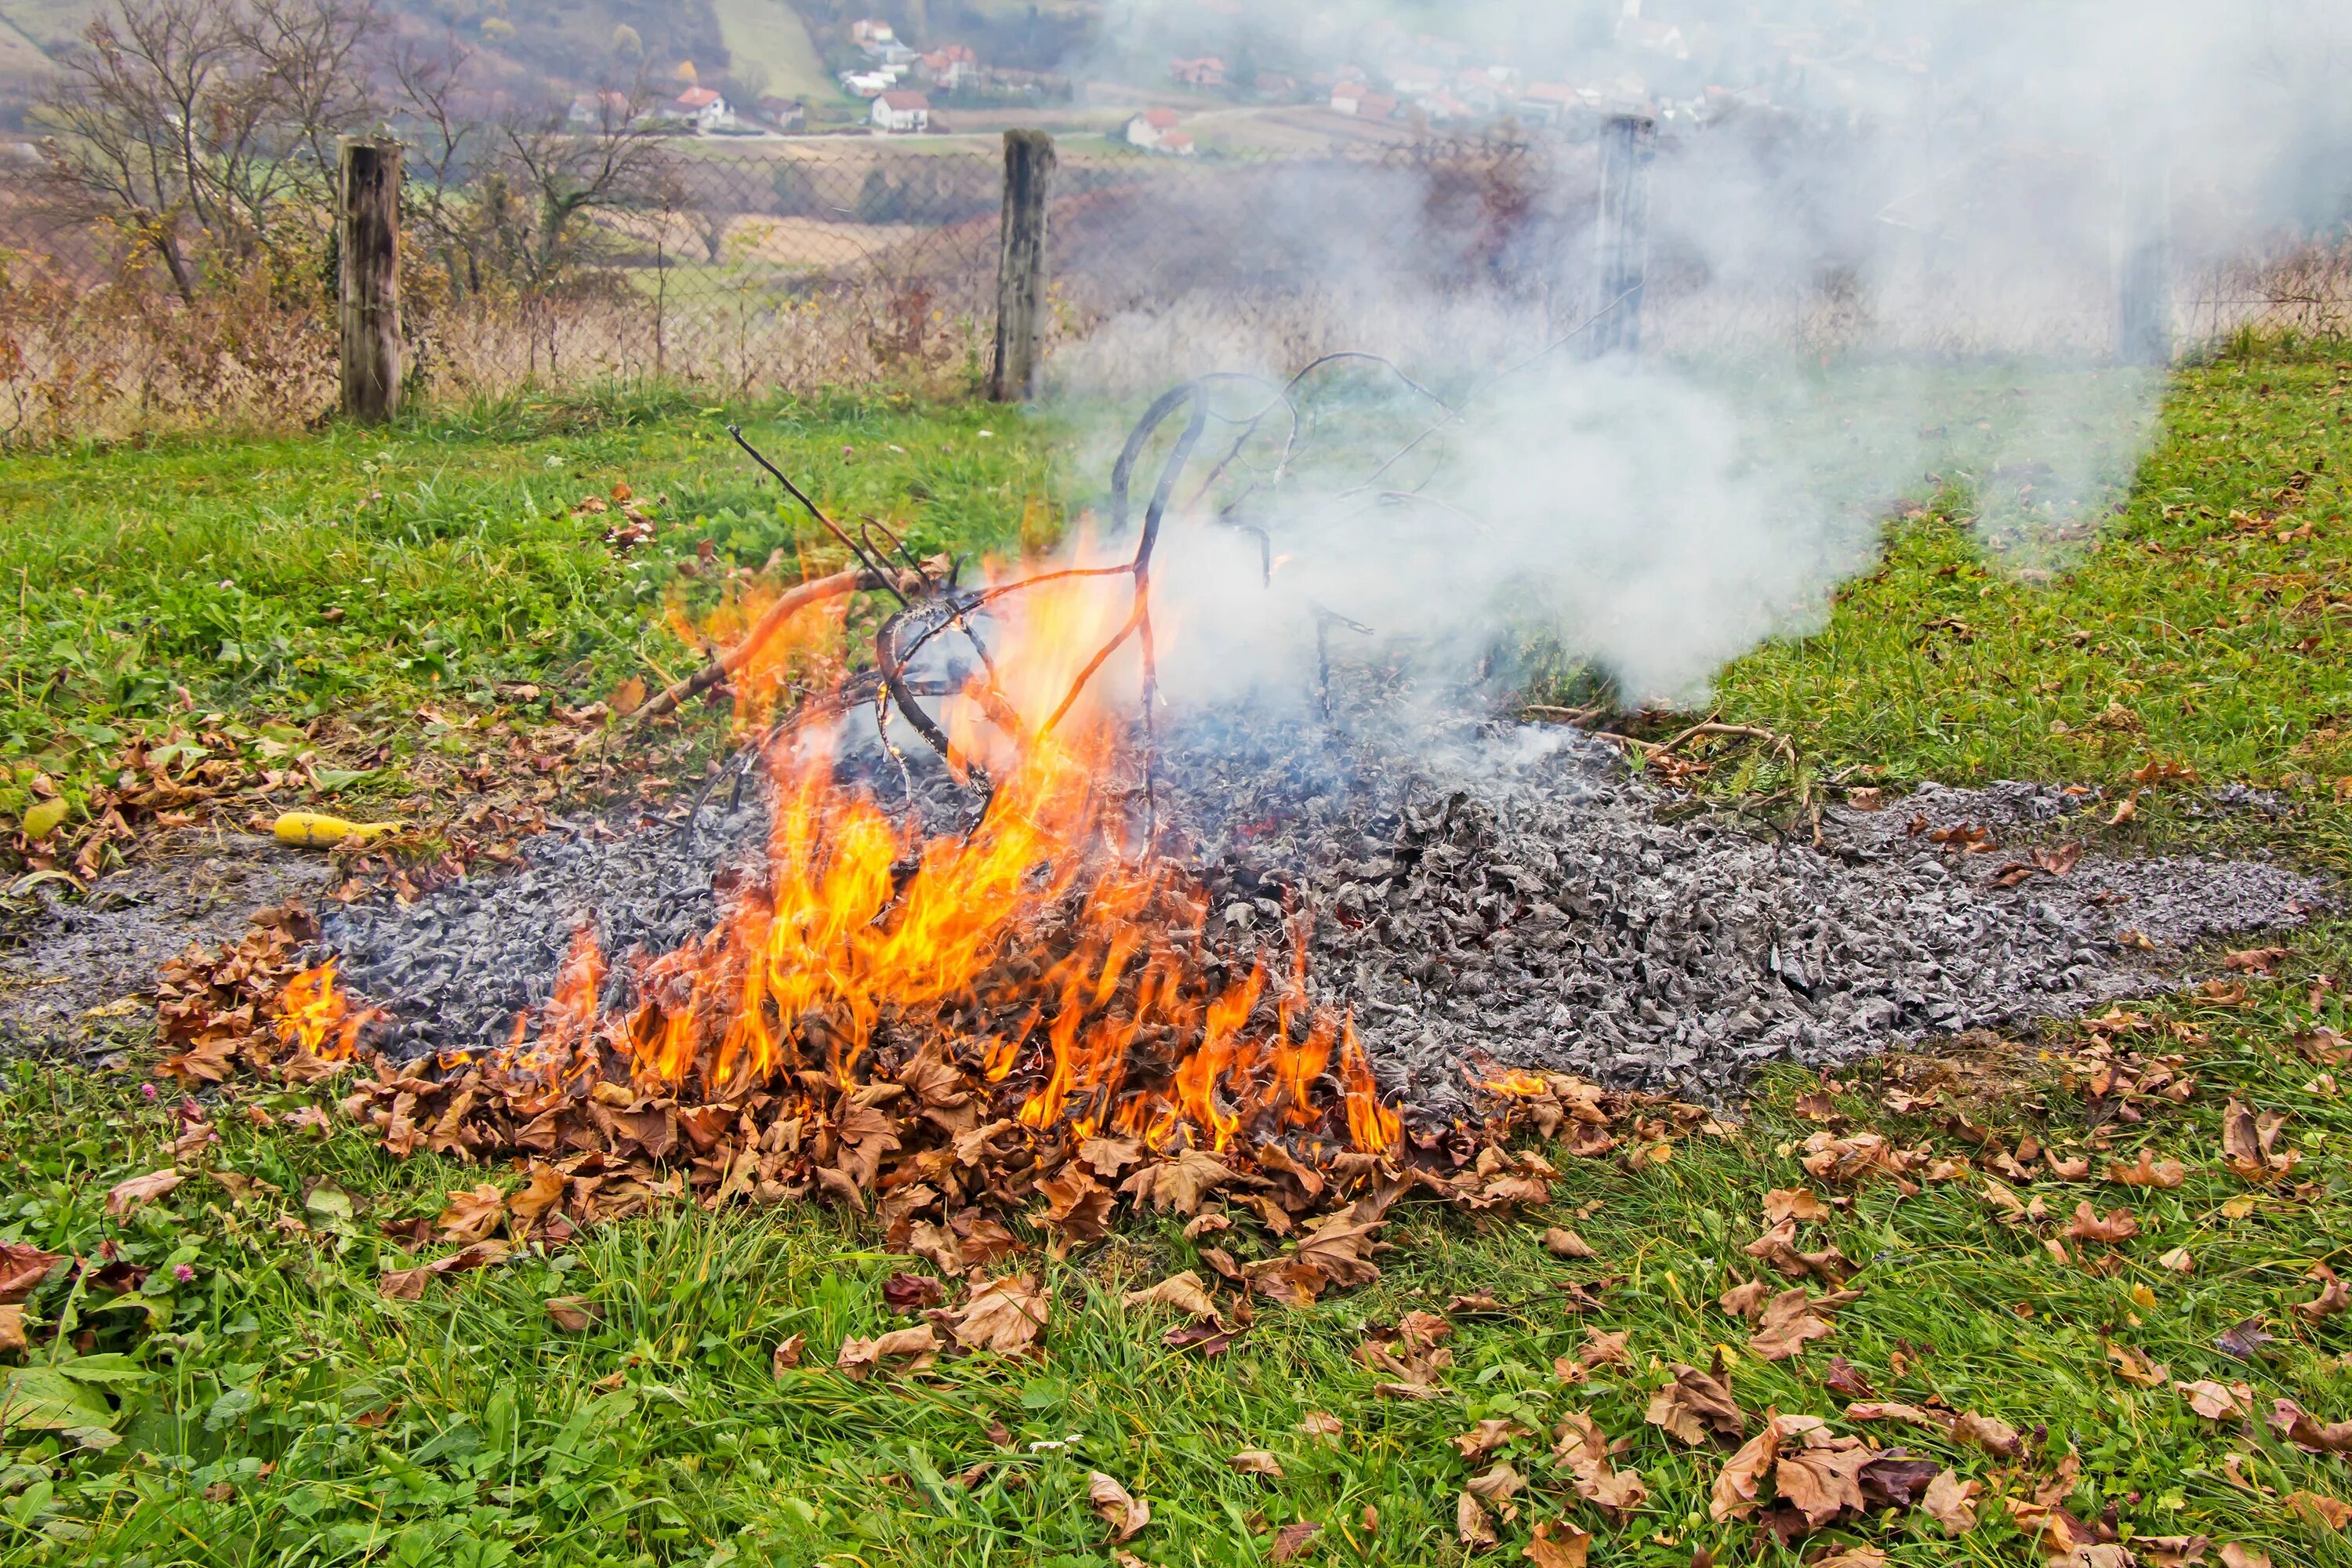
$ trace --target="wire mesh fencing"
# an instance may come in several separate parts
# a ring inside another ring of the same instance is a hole
[[[403,310],[410,392],[446,399],[540,387],[661,381],[735,393],[885,384],[947,393],[978,385],[993,340],[1004,164],[992,142],[969,138],[646,136],[594,126],[510,134],[497,153],[428,126],[411,129],[402,208]],[[1601,144],[1554,136],[1336,144],[1287,155],[1173,155],[1097,136],[1064,139],[1049,197],[1048,378],[1063,385],[1122,393],[1212,367],[1281,374],[1318,354],[1351,347],[1409,361],[1503,363],[1574,331],[1596,308]],[[225,421],[308,422],[335,401],[333,216],[323,197],[286,199],[268,232],[60,204],[36,148],[0,148],[0,440],[32,441]],[[1746,350],[1988,352],[2100,347],[2114,331],[2114,276],[2105,241],[2032,256],[1969,257],[1944,233],[1906,234],[1900,211],[1733,211],[1761,153],[1730,136],[1689,138],[1656,164],[1645,235],[1644,347],[1683,355]],[[2180,265],[2172,300],[2179,341],[2208,341],[2248,326],[2330,336],[2352,332],[2352,252],[2309,245]]]

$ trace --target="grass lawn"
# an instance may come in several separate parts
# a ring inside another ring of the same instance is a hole
[[[173,1164],[178,1095],[149,1095],[143,1060],[118,1074],[0,1064],[0,1240],[92,1260],[32,1289],[27,1349],[0,1355],[20,1415],[0,1440],[0,1561],[178,1563],[1045,1563],[1272,1562],[1285,1525],[1319,1524],[1296,1563],[1463,1563],[1459,1498],[1484,1473],[1499,1561],[1517,1560],[1538,1521],[1591,1532],[1598,1564],[1798,1563],[1831,1546],[1908,1565],[2041,1562],[2006,1502],[2039,1500],[2132,1541],[2209,1535],[2207,1562],[2352,1564],[2330,1518],[2352,1460],[2285,1441],[2267,1420],[2201,1416],[2176,1384],[2243,1384],[2258,1415],[2291,1396],[2322,1423],[2352,1418],[2351,1313],[2305,1310],[2352,1238],[2352,1121],[2336,1084],[2352,923],[2328,917],[2238,993],[2166,999],[2097,1034],[2080,1026],[1872,1063],[1838,1079],[1768,1074],[1737,1130],[1630,1136],[1608,1158],[1571,1158],[1543,1208],[1485,1219],[1399,1205],[1380,1282],[1300,1310],[1269,1307],[1216,1359],[1165,1348],[1168,1311],[1121,1300],[1244,1231],[1186,1239],[1174,1218],[1136,1217],[1093,1252],[1033,1259],[1053,1294],[1038,1358],[977,1356],[857,1382],[830,1369],[840,1341],[894,1328],[879,1230],[824,1210],[669,1207],[386,1300],[378,1278],[416,1261],[383,1228],[441,1213],[448,1192],[518,1177],[425,1154],[395,1163],[333,1117],[334,1088],[226,1093],[205,1112],[217,1139],[173,1190],[109,1212],[114,1184]],[[0,479],[0,558],[24,598],[0,683],[0,742],[11,764],[94,785],[122,733],[173,722],[179,686],[222,727],[360,712],[406,746],[434,742],[415,709],[577,701],[682,650],[647,619],[699,542],[752,563],[800,537],[732,458],[715,413],[606,403],[359,435],[20,459]],[[2022,776],[2117,782],[2162,760],[2198,774],[2150,786],[2116,841],[2265,848],[2347,870],[2336,779],[2352,773],[2340,602],[2352,603],[2341,365],[2275,356],[2184,371],[2139,491],[2046,581],[2021,581],[1976,545],[1967,478],[1888,532],[1885,560],[1811,638],[1757,651],[1719,681],[1720,715],[1790,733],[1812,769],[1846,784]],[[1047,444],[993,410],[859,404],[761,410],[749,423],[844,510],[907,516],[925,543],[1008,542],[1053,478]],[[1982,1487],[1981,1523],[1956,1537],[1922,1509],[1874,1506],[1785,1548],[1756,1524],[1708,1517],[1731,1443],[1686,1443],[1645,1419],[1660,1384],[1717,1359],[1753,1437],[1773,1410],[1904,1447]],[[1775,1362],[1717,1298],[1752,1275],[1769,1195],[1804,1187],[1825,1205],[1800,1234],[1858,1264],[1828,1337]],[[1357,1350],[1414,1310],[1451,1323],[1437,1398],[1391,1397]],[[1588,1413],[1647,1494],[1620,1518],[1582,1499],[1553,1432]],[[669,498],[653,543],[617,556],[569,503],[619,481]],[[1898,1182],[1810,1173],[1807,1140],[1871,1132],[1928,1153]],[[2230,1103],[2280,1115],[2293,1172],[2249,1182],[2223,1156]],[[2013,1446],[1848,1414],[1857,1399],[1976,1412],[2016,1429]],[[2195,816],[2200,788],[2234,782],[2284,791],[2298,810],[2276,826]],[[1097,1470],[1150,1502],[1151,1522],[1116,1549],[1087,1498]],[[2143,1152],[2185,1167],[2170,1187],[2109,1180]],[[2159,1055],[2192,1086],[2182,1099],[2124,1087]],[[2080,1205],[2137,1222],[2115,1243],[2074,1236]],[[1594,1256],[1564,1260],[1541,1243],[1547,1226],[1573,1227]],[[1501,1447],[1473,1460],[1454,1441],[1488,1420]],[[1622,1361],[1587,1353],[1592,1331],[1626,1335]],[[312,1102],[329,1112],[317,1136],[282,1120]],[[1240,1450],[1270,1453],[1280,1477],[1234,1469]]]

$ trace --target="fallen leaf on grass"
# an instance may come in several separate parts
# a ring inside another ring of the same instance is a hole
[[[1218,1318],[1218,1310],[1197,1273],[1190,1270],[1172,1276],[1147,1289],[1125,1293],[1122,1303],[1130,1308],[1148,1305],[1167,1306],[1199,1321]]]
[[[1874,1457],[1860,1439],[1831,1434],[1821,1418],[1799,1414],[1772,1416],[1761,1431],[1729,1458],[1710,1487],[1710,1516],[1718,1522],[1753,1513],[1763,1503],[1765,1487],[1804,1516],[1807,1526],[1817,1529],[1847,1510],[1860,1512],[1866,1505],[1860,1489],[1859,1471]]]
[[[469,1242],[484,1239],[498,1228],[506,1213],[504,1192],[495,1185],[484,1184],[469,1190],[450,1194],[445,1207],[435,1223],[445,1240]]]
[[[1728,1437],[1740,1436],[1748,1422],[1724,1382],[1685,1364],[1675,1363],[1669,1367],[1673,1381],[1654,1393],[1644,1418],[1688,1446],[1706,1442],[1709,1432]]]
[[[2303,1159],[2299,1150],[2277,1150],[2276,1142],[2286,1120],[2283,1112],[2258,1113],[2242,1100],[2232,1098],[2225,1107],[2223,1125],[2224,1154],[2230,1169],[2243,1180],[2261,1183],[2291,1172]]]
[[[0,1305],[24,1301],[64,1257],[26,1244],[10,1243],[0,1246]]]
[[[433,1276],[473,1269],[503,1261],[510,1250],[505,1243],[493,1239],[474,1242],[457,1252],[417,1268],[385,1272],[379,1280],[380,1293],[388,1300],[420,1300],[425,1286]]]
[[[1748,1348],[1762,1360],[1779,1362],[1799,1355],[1806,1342],[1833,1334],[1833,1325],[1812,1312],[1813,1300],[1805,1289],[1798,1287],[1776,1295],[1766,1306]]]
[[[2347,1293],[2347,1284],[2326,1263],[2315,1263],[2309,1276],[2321,1284],[2320,1294],[2314,1300],[2295,1304],[2293,1309],[2297,1314],[2314,1321],[2342,1312],[2352,1303],[2352,1293]]]
[[[159,1198],[179,1185],[185,1179],[176,1170],[165,1169],[121,1182],[110,1189],[104,1201],[105,1213],[120,1217],[136,1205]]]
[[[1318,1523],[1308,1521],[1296,1521],[1281,1527],[1276,1533],[1271,1552],[1272,1560],[1276,1563],[1285,1563],[1298,1555],[1321,1531],[1323,1527]]]
[[[1570,1468],[1577,1493],[1615,1516],[1639,1508],[1647,1497],[1647,1489],[1637,1470],[1617,1471],[1610,1457],[1610,1441],[1589,1413],[1573,1413],[1563,1418],[1558,1428],[1554,1457]]]
[[[584,1298],[576,1295],[547,1299],[543,1303],[544,1311],[557,1328],[568,1332],[583,1332],[592,1327],[595,1315],[593,1306]]]
[[[1832,1354],[1823,1381],[1825,1386],[1834,1393],[1850,1399],[1867,1399],[1874,1397],[1876,1392],[1864,1374],[1841,1356]]]
[[[2272,1568],[2272,1561],[2266,1552],[2233,1542],[2223,1544],[2221,1549],[2221,1559],[2223,1568]]]
[[[1973,1479],[1964,1480],[1954,1471],[1946,1468],[1928,1485],[1920,1505],[1943,1529],[1948,1537],[1958,1536],[1974,1529],[1979,1521],[1974,1500],[1981,1485]]]
[[[2311,1454],[2352,1454],[2352,1421],[2321,1424],[2291,1398],[2273,1398],[2270,1413],[2263,1418],[2279,1437]]]
[[[1726,1289],[1718,1298],[1719,1305],[1727,1311],[1753,1322],[1760,1317],[1767,1303],[1772,1299],[1774,1292],[1769,1285],[1759,1279],[1747,1281]]]
[[[2256,949],[2229,951],[2224,953],[2224,969],[2231,972],[2271,974],[2290,954],[2285,947],[2274,946]]]
[[[2168,1367],[2152,1363],[2126,1346],[2110,1343],[2106,1348],[2107,1358],[2115,1366],[2118,1375],[2135,1385],[2146,1388],[2160,1387],[2168,1378]]]
[[[1465,1489],[1458,1495],[1456,1515],[1457,1537],[1463,1545],[1474,1551],[1486,1550],[1497,1544],[1498,1541],[1490,1515],[1476,1496]]]
[[[794,1334],[779,1342],[772,1357],[772,1375],[781,1377],[784,1373],[801,1367],[805,1342],[805,1334]]]
[[[1542,1237],[1544,1247],[1552,1256],[1565,1259],[1591,1259],[1598,1255],[1573,1229],[1555,1226],[1547,1229]]]
[[[1299,1422],[1297,1429],[1303,1435],[1328,1441],[1335,1441],[1345,1430],[1343,1424],[1335,1416],[1320,1412],[1311,1412]]]
[[[1810,1188],[1768,1190],[1763,1198],[1764,1217],[1768,1227],[1790,1217],[1801,1221],[1822,1221],[1831,1217],[1831,1210]]]
[[[2137,1164],[2128,1166],[2118,1163],[2109,1163],[2106,1178],[2109,1183],[2150,1188],[2170,1189],[2179,1187],[2185,1179],[2185,1169],[2179,1161],[2155,1162],[2149,1150],[2142,1149],[2138,1153]]]
[[[2087,1200],[2077,1204],[2073,1222],[2062,1234],[2069,1239],[2117,1246],[2138,1234],[2137,1222],[2128,1209],[2117,1209],[2111,1215],[2102,1217]]]
[[[961,1309],[946,1313],[946,1325],[958,1348],[967,1352],[984,1349],[1008,1354],[1022,1354],[1033,1346],[1047,1320],[1049,1300],[1032,1275],[1012,1275],[980,1283]]]
[[[1591,1535],[1565,1519],[1538,1522],[1521,1555],[1538,1568],[1587,1568]]]
[[[933,1329],[926,1324],[887,1332],[874,1339],[845,1338],[836,1354],[835,1368],[856,1381],[864,1381],[888,1362],[903,1362],[902,1371],[918,1371],[931,1365],[942,1345]]]
[[[2252,1415],[2253,1392],[2250,1384],[2243,1383],[2226,1384],[2205,1380],[2174,1384],[2176,1391],[2183,1395],[2195,1414],[2208,1419],[2218,1420]]]
[[[1261,1475],[1277,1480],[1284,1479],[1284,1472],[1277,1459],[1271,1452],[1261,1449],[1243,1449],[1234,1454],[1228,1459],[1228,1468],[1237,1473]]]
[[[935,1276],[899,1272],[893,1274],[885,1280],[882,1289],[884,1304],[893,1310],[904,1314],[911,1314],[938,1305],[947,1298],[947,1283]]]
[[[2016,1428],[1997,1418],[1969,1411],[1962,1414],[1950,1424],[1953,1441],[1975,1445],[1999,1457],[2016,1458],[2022,1451],[2022,1437]]]
[[[1595,1369],[1606,1365],[1630,1366],[1631,1360],[1627,1346],[1630,1331],[1609,1332],[1588,1328],[1585,1343],[1578,1358],[1586,1369]]]
[[[2211,1545],[2210,1537],[2199,1534],[2189,1536],[2135,1536],[2131,1545],[2151,1568],[2200,1568]]]
[[[2352,1520],[2352,1506],[2330,1496],[2300,1489],[2288,1493],[2281,1504],[2287,1511],[2334,1531],[2342,1531]]]
[[[1489,1418],[1478,1422],[1471,1431],[1450,1437],[1447,1441],[1455,1447],[1465,1460],[1476,1462],[1517,1438],[1529,1435],[1527,1428],[1508,1419]]]
[[[1920,1426],[1949,1432],[1958,1419],[1948,1413],[1940,1413],[1906,1403],[1893,1402],[1856,1402],[1846,1405],[1845,1414],[1848,1420],[1862,1423],[1887,1421]]]
[[[2263,1328],[2259,1318],[2250,1317],[2221,1333],[2214,1341],[2215,1347],[2233,1359],[2251,1363],[2260,1357],[2263,1347],[2274,1342],[2275,1338]]]
[[[1111,1527],[1113,1542],[1125,1542],[1141,1531],[1150,1521],[1150,1510],[1147,1501],[1133,1496],[1114,1478],[1098,1471],[1089,1474],[1088,1500],[1098,1515]]]
[[[1525,1489],[1525,1479],[1507,1462],[1499,1462],[1465,1484],[1469,1491],[1487,1501],[1501,1502]]]
[[[0,1304],[0,1352],[26,1351],[28,1347],[24,1322],[24,1309],[20,1303]]]

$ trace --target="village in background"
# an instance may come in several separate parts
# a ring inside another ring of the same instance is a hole
[[[454,43],[491,66],[505,94],[556,106],[573,127],[607,125],[617,116],[683,136],[719,138],[882,135],[990,138],[1016,122],[1175,157],[1312,153],[1337,146],[1446,137],[1591,132],[1606,115],[1631,112],[1691,124],[1801,103],[1812,111],[1859,112],[1879,90],[1927,71],[1928,39],[1883,36],[1870,6],[1839,1],[1780,8],[1771,23],[1721,0],[1678,0],[1663,15],[1657,0],[1570,0],[1540,58],[1526,47],[1457,36],[1459,12],[1412,7],[1328,33],[1254,25],[1243,6],[1212,0],[1136,14],[1087,0],[1000,5],[989,0],[690,0],[670,6],[633,0],[394,0],[393,23],[416,43]],[[0,0],[0,138],[18,139],[22,157],[45,130],[39,100],[55,61],[82,45],[97,0]]]

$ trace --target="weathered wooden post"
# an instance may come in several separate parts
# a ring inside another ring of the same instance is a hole
[[[996,333],[989,396],[998,402],[1024,401],[1034,396],[1041,361],[1046,281],[1046,212],[1049,180],[1057,160],[1053,138],[1043,131],[1013,130],[1003,133],[1005,155]]]
[[[1645,115],[1612,115],[1601,131],[1599,214],[1596,226],[1598,289],[1595,308],[1597,318],[1587,339],[1591,356],[1638,352],[1649,240],[1649,172],[1655,142],[1655,123]]]
[[[2126,170],[2123,191],[2117,280],[2116,356],[2125,364],[2168,367],[2173,358],[2173,293],[2168,180],[2159,165],[2145,170]]]
[[[398,247],[402,154],[398,142],[347,137],[340,142],[340,318],[341,409],[346,416],[362,423],[380,423],[397,414],[402,383]]]

